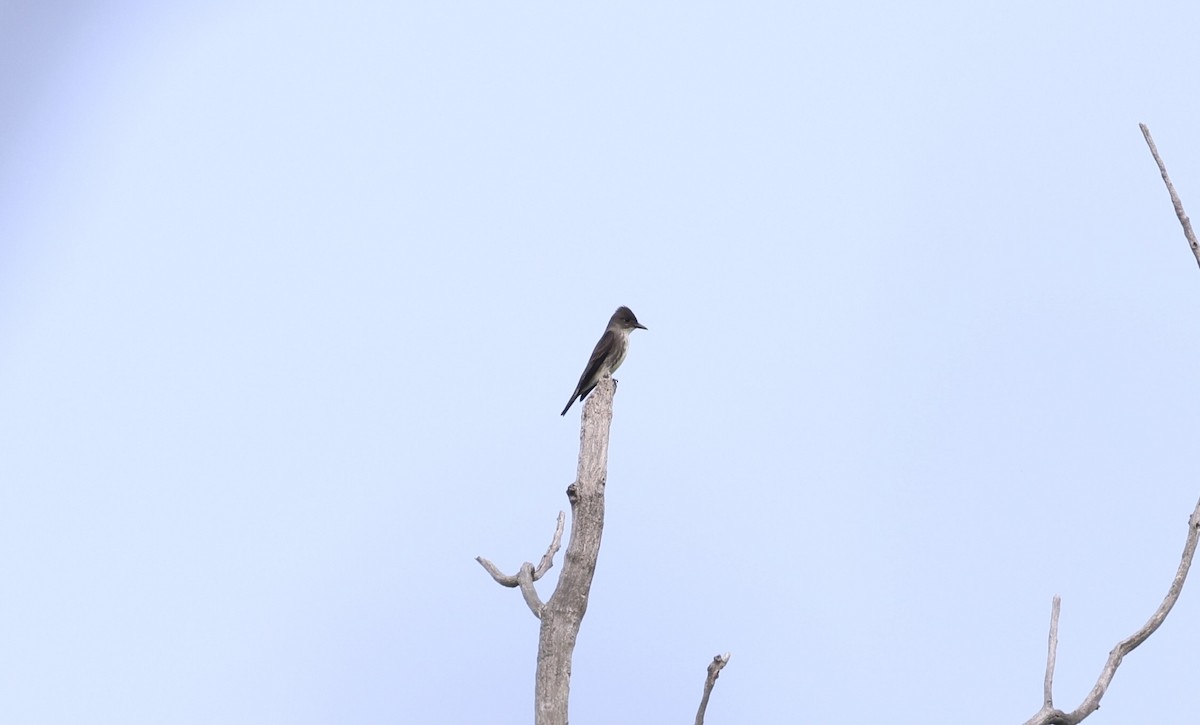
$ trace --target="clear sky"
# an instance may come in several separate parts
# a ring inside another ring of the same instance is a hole
[[[1095,681],[1109,649],[1144,622],[1166,593],[1200,489],[1200,275],[1137,127],[1149,123],[1186,205],[1200,215],[1199,4],[1146,2],[574,3],[14,2],[0,4],[0,719],[13,724],[529,723],[538,626],[516,591],[498,588],[472,558],[483,554],[508,571],[543,554],[576,467],[579,408],[558,416],[612,310],[628,304],[650,330],[635,332],[615,402],[604,546],[573,669],[571,724],[691,722],[711,656],[733,652],[709,707],[709,723],[1021,722],[1039,708],[1050,598],[1063,596],[1057,702],[1072,709]],[[1199,708],[1200,581],[1193,581],[1161,631],[1126,660],[1093,723],[1180,722]]]

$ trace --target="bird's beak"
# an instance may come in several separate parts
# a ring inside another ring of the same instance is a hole
[[[635,327],[639,329],[648,330],[645,326],[639,323],[635,323]]]

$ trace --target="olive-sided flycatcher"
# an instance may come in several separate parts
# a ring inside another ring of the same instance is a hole
[[[627,353],[630,333],[633,329],[648,329],[639,323],[633,312],[627,307],[621,305],[611,317],[606,330],[598,342],[569,401],[561,413],[563,417],[576,400],[582,400],[590,393],[605,374],[612,375],[622,363]]]

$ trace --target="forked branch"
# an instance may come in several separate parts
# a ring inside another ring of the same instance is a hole
[[[1048,647],[1043,706],[1033,717],[1026,721],[1026,725],[1076,725],[1097,709],[1124,658],[1154,633],[1161,625],[1179,597],[1192,562],[1200,535],[1200,501],[1188,520],[1188,533],[1179,567],[1165,598],[1147,622],[1129,637],[1119,642],[1110,653],[1096,684],[1077,708],[1069,714],[1053,707],[1052,687],[1055,664],[1060,601],[1057,595],[1053,601]],[[1147,126],[1138,124],[1170,195],[1175,212],[1196,260],[1200,265],[1200,245]]]
[[[506,587],[519,587],[526,602],[535,616],[540,619],[544,605],[538,596],[533,584],[548,572],[553,566],[553,558],[560,548],[565,522],[565,512],[559,511],[556,529],[549,547],[536,568],[529,562],[523,563],[517,575],[505,575],[491,561],[480,556],[475,558],[488,572],[496,582]]]
[[[1158,608],[1146,623],[1129,637],[1119,642],[1111,652],[1095,685],[1079,706],[1074,711],[1067,713],[1053,707],[1051,691],[1057,636],[1059,601],[1056,596],[1052,613],[1047,665],[1045,701],[1040,711],[1027,721],[1025,725],[1076,725],[1097,709],[1124,657],[1141,644],[1159,628],[1179,597],[1192,562],[1200,535],[1200,500],[1188,520],[1188,533],[1179,567],[1166,596]]]

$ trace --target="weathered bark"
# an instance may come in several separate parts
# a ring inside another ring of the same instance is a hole
[[[1181,201],[1166,170],[1165,164],[1161,158],[1148,128],[1145,124],[1138,124],[1141,130],[1168,191],[1177,217],[1180,222],[1189,245],[1199,265],[1200,263],[1200,244],[1195,235],[1189,218],[1185,212]]]
[[[560,512],[553,540],[538,566],[526,561],[515,575],[505,575],[490,561],[479,556],[477,560],[500,585],[519,588],[532,613],[541,620],[535,687],[535,725],[566,725],[572,657],[577,637],[586,608],[600,548],[604,514],[604,496],[607,474],[607,455],[616,381],[606,375],[585,402],[581,423],[580,452],[576,481],[566,489],[572,512],[572,529],[558,583],[550,599],[542,604],[534,585],[553,565],[553,556],[559,550],[565,516]]]
[[[701,701],[694,721],[695,725],[704,725],[704,720],[710,696],[721,671],[726,665],[731,657],[730,653],[726,653],[722,655],[716,655],[708,666],[706,678]]]
[[[608,448],[616,382],[605,376],[586,400],[581,422],[580,451],[576,481],[566,489],[572,513],[571,533],[556,589],[542,610],[535,689],[535,725],[566,725],[568,721],[568,702],[572,659],[577,637],[586,608],[598,557],[603,529]]]

